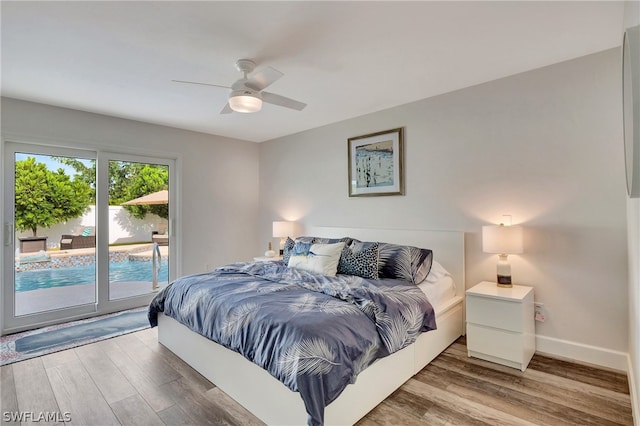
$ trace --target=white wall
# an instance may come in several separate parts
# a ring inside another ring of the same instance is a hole
[[[627,207],[628,233],[629,267],[629,315],[628,319],[629,325],[629,379],[633,404],[634,421],[636,425],[640,425],[640,199],[634,199],[628,198]],[[640,25],[640,1],[626,1],[625,6],[625,17],[624,28]]]
[[[546,304],[547,322],[537,324],[538,350],[624,369],[628,352],[626,206],[621,118],[620,71],[619,51],[615,49],[596,54],[263,143],[260,147],[260,234],[264,242],[270,241],[270,222],[277,219],[298,220],[303,225],[352,226],[391,228],[453,229],[467,231],[466,260],[467,288],[482,280],[495,280],[496,256],[482,253],[480,233],[483,224],[498,223],[503,214],[511,214],[514,222],[526,226],[524,255],[510,256],[515,283],[535,286],[535,299]],[[405,127],[406,196],[348,198],[347,180],[347,138],[397,127]]]
[[[4,141],[37,142],[53,145],[80,146],[96,149],[135,153],[144,151],[148,154],[165,157],[175,155],[180,158],[180,169],[177,188],[180,202],[178,221],[181,225],[181,237],[177,249],[182,258],[181,273],[186,274],[204,271],[206,265],[216,266],[240,259],[251,259],[257,252],[258,146],[254,143],[106,116],[11,99],[2,97],[2,136]]]
[[[157,231],[162,234],[167,230],[167,220],[149,212],[143,219],[134,218],[123,206],[109,206],[109,244],[117,244],[143,242],[151,242],[152,231]],[[80,235],[85,227],[96,227],[96,217],[95,206],[91,205],[82,217],[71,219],[64,223],[60,223],[47,228],[38,228],[38,236],[47,236],[47,248],[59,248],[62,235]],[[16,245],[19,238],[32,236],[32,230],[16,232]]]
[[[628,233],[629,255],[629,367],[629,380],[634,404],[633,408],[635,424],[640,424],[640,199],[628,199]]]

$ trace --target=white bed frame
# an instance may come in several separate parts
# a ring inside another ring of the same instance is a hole
[[[464,333],[464,233],[452,231],[403,230],[311,227],[304,234],[331,238],[349,236],[365,241],[383,241],[432,249],[436,260],[450,272],[456,286],[456,297],[448,305],[439,307],[437,311],[437,330],[424,333],[411,345],[391,355],[377,361],[358,375],[356,383],[347,386],[340,396],[325,409],[325,425],[350,425],[355,423],[415,374]],[[307,414],[302,400],[297,392],[293,392],[263,369],[240,355],[194,332],[171,318],[160,314],[158,319],[159,327],[159,341],[227,394],[268,425],[306,425]]]

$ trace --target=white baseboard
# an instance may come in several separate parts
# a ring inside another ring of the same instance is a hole
[[[628,373],[629,362],[627,353],[565,340],[536,335],[536,352],[543,354],[548,354],[552,356],[572,360],[604,367]]]

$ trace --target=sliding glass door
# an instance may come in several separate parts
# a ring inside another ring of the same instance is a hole
[[[58,149],[32,145],[5,144],[4,236],[3,319],[6,328],[35,325],[50,322],[62,318],[89,315],[94,312],[97,300],[95,249],[97,234],[95,219],[95,185],[75,175],[71,164],[75,163],[87,166],[96,162],[95,153],[80,150]],[[86,233],[85,229],[90,230],[93,244],[85,244],[81,250],[75,237]]]
[[[170,201],[174,179],[174,160],[26,144],[5,143],[3,254],[3,317],[5,331],[12,331],[146,305],[157,290],[168,283],[171,265],[173,205]]]
[[[153,160],[142,162],[138,156],[137,161],[109,160],[110,181],[109,192],[109,233],[110,237],[109,264],[109,300],[115,300],[150,294],[168,284],[170,239],[169,234],[169,166]],[[118,179],[110,178],[118,175]]]

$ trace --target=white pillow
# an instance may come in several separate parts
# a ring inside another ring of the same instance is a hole
[[[436,283],[446,276],[451,276],[449,272],[438,262],[434,260],[432,263],[431,269],[429,273],[425,279],[419,284],[426,283]]]
[[[312,244],[309,249],[308,253],[304,254],[292,254],[289,259],[288,266],[290,267],[331,276],[335,276],[336,274],[340,256],[345,245],[344,241],[332,244]]]

